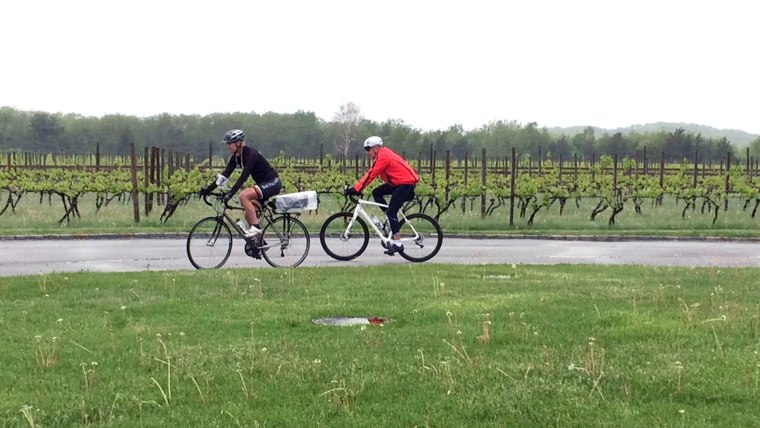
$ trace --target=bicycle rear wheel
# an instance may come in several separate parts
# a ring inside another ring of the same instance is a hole
[[[363,220],[358,217],[351,227],[351,230],[347,228],[354,214],[350,212],[339,212],[329,217],[324,223],[320,231],[320,241],[323,249],[329,256],[337,260],[346,261],[354,259],[363,253],[367,247],[369,240],[369,235],[367,226]]]
[[[419,213],[406,216],[406,221],[401,220],[400,227],[401,240],[404,246],[404,250],[400,252],[401,257],[413,262],[423,262],[428,260],[435,256],[439,251],[442,245],[443,235],[439,225],[433,218],[425,214]]]
[[[310,236],[304,224],[297,219],[288,215],[277,217],[267,224],[263,230],[260,250],[265,260],[273,267],[295,267],[301,264],[307,256],[310,248]]]
[[[226,262],[231,254],[232,246],[232,234],[230,229],[223,219],[215,217],[208,217],[199,221],[192,229],[188,237],[186,246],[188,258],[193,266],[198,269],[210,269],[222,267]]]

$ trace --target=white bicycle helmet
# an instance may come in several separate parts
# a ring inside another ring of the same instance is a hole
[[[383,146],[383,139],[377,136],[371,136],[365,140],[364,145],[365,150],[367,150],[372,147],[377,146]]]

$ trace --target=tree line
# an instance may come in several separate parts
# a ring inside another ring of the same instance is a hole
[[[537,158],[569,159],[606,155],[632,158],[644,150],[654,157],[663,152],[666,162],[679,162],[684,159],[694,159],[696,153],[701,161],[720,163],[729,151],[738,162],[746,157],[746,151],[737,149],[727,138],[706,137],[680,129],[642,133],[604,133],[599,136],[591,126],[572,135],[552,133],[534,123],[522,124],[515,121],[495,121],[466,132],[459,124],[444,130],[421,131],[400,120],[374,121],[363,118],[354,104],[350,103],[340,108],[331,121],[325,121],[312,112],[300,111],[293,113],[217,113],[206,115],[175,115],[165,114],[144,118],[117,114],[94,117],[69,114],[23,111],[8,107],[0,108],[0,151],[25,151],[68,154],[87,154],[95,151],[96,145],[105,155],[127,155],[132,142],[138,147],[156,146],[201,157],[208,156],[210,143],[215,155],[227,157],[226,149],[219,141],[226,130],[235,128],[244,129],[248,142],[268,156],[275,156],[281,152],[311,158],[329,154],[348,157],[363,156],[362,141],[369,135],[379,135],[397,152],[415,153],[436,150],[439,154],[449,150],[453,159],[458,160],[484,149],[495,156],[507,156],[513,146],[523,156]],[[760,138],[751,144],[749,154],[756,160],[760,155]]]

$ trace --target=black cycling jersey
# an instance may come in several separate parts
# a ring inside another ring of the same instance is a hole
[[[237,166],[242,167],[242,172],[239,178],[230,190],[230,194],[236,193],[243,185],[250,175],[257,184],[271,181],[279,177],[277,172],[258,150],[248,146],[244,146],[241,155],[235,154],[231,156],[226,168],[221,174],[228,178]]]

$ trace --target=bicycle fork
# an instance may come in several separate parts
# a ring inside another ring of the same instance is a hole
[[[215,225],[214,229],[211,235],[205,244],[208,247],[214,247],[220,235],[222,228],[222,220],[221,222],[219,218]]]

